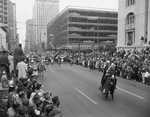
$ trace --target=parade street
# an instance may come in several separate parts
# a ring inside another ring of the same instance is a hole
[[[150,87],[141,83],[124,79],[117,77],[118,82],[117,83],[117,89],[115,90],[114,99],[111,99],[111,98],[110,94],[107,99],[102,95],[98,88],[100,85],[100,80],[102,76],[102,73],[97,70],[91,70],[87,68],[81,66],[73,65],[73,67],[70,66],[70,64],[65,64],[61,66],[60,70],[58,70],[58,65],[54,64],[53,66],[49,65],[48,69],[46,70],[44,75],[44,79],[39,79],[39,81],[44,85],[43,89],[44,91],[49,90],[52,92],[52,96],[58,95],[60,98],[60,107],[62,111],[63,117],[149,117],[150,115]]]

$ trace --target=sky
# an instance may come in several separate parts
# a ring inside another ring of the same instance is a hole
[[[26,20],[31,19],[32,19],[32,11],[33,5],[35,0],[11,0],[12,2],[16,4],[17,26],[18,30],[17,31],[19,35],[20,43],[22,43],[24,45],[26,30]],[[59,0],[59,12],[60,12],[66,7],[70,5],[71,6],[78,6],[98,8],[113,9],[118,9],[118,0]]]

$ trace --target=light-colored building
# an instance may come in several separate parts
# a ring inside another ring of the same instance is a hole
[[[59,12],[59,0],[35,0],[33,8],[33,27],[34,27],[33,31],[34,39],[36,40],[36,44],[38,49],[41,48],[42,40],[43,40],[41,36],[43,34],[41,34],[45,29],[46,31],[46,27],[47,23],[51,21]]]
[[[33,21],[34,20],[30,19],[26,21],[26,34],[25,45],[24,49],[25,47],[24,51],[25,49],[25,52],[28,52],[33,50],[33,47],[35,43],[35,40],[33,38]]]
[[[119,4],[118,13],[118,35],[117,48],[122,48],[122,47],[126,49],[131,49],[136,47],[137,48],[142,48],[142,47],[150,45],[150,1],[148,0],[118,0]]]
[[[6,42],[6,32],[4,28],[0,28],[0,51],[3,51],[1,50],[6,49],[7,50],[8,46],[7,48],[8,44]]]
[[[41,39],[42,45],[42,49],[47,49],[47,29],[42,29],[41,32]]]

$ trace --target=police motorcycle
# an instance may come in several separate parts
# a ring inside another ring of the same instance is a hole
[[[109,93],[110,94],[113,100],[114,96],[114,92],[116,88],[117,80],[115,76],[115,67],[113,63],[112,65],[110,65],[105,75],[105,77],[104,75],[101,81],[101,85],[100,88],[99,88],[103,96],[104,94],[105,98],[108,98]]]

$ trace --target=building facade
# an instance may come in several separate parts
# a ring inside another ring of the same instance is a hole
[[[76,50],[79,49],[83,50],[90,49],[96,49],[102,46],[106,47],[107,46],[114,46],[116,45],[117,35],[117,23],[118,13],[115,11],[108,11],[100,9],[84,8],[69,6],[63,10],[58,16],[47,25],[47,35],[48,41],[47,43],[50,50],[51,47],[53,42],[54,47],[60,47],[66,49],[72,49]]]
[[[13,20],[14,20],[13,24],[13,28],[14,34],[13,32],[14,36],[14,46],[17,46],[19,42],[18,43],[17,36],[17,26],[16,13],[16,5],[17,4],[13,3]]]
[[[15,30],[14,23],[15,22],[14,19],[14,13],[13,8],[14,10],[14,4],[9,0],[8,1],[8,50],[13,49],[15,46],[14,30]]]
[[[35,40],[33,38],[33,21],[34,20],[30,19],[26,21],[26,33],[25,46],[24,48],[25,52],[33,51],[34,48],[33,47],[35,43]]]
[[[6,35],[4,39],[4,37],[2,37],[3,42],[6,41],[6,43],[2,43],[3,47],[7,47],[4,49],[9,50],[15,49],[13,48],[17,45],[16,41],[17,43],[16,38],[17,31],[16,16],[16,5],[9,0],[0,0],[0,26],[2,29],[2,36],[5,31]],[[7,44],[5,45],[4,46],[3,44]]]
[[[43,50],[46,50],[47,48],[47,31],[48,30],[45,29],[41,30],[41,43],[42,41],[41,45]]]
[[[42,43],[42,39],[43,40],[41,36],[43,31],[46,30],[46,26],[48,22],[52,20],[59,12],[59,0],[35,0],[35,2],[33,8],[33,27],[34,27],[33,31],[34,31],[33,33],[35,41],[36,41],[37,49],[41,48]]]
[[[145,46],[149,46],[150,44],[150,1],[148,0],[118,0],[119,4],[118,13],[118,33],[117,48],[121,48],[130,49],[135,48],[135,47],[140,49],[141,48]]]
[[[2,48],[5,48],[7,51],[8,47],[8,40],[7,36],[8,30],[8,19],[7,14],[8,16],[8,10],[7,12],[8,8],[8,1],[6,0],[0,0],[0,47],[1,45],[0,50],[1,52]]]
[[[8,19],[7,14],[8,16],[8,10],[7,12],[8,8],[8,0],[0,0],[0,26],[4,26],[2,27],[7,26],[8,26]]]
[[[4,28],[0,28],[0,51],[7,50],[8,44],[6,41],[6,32]]]

